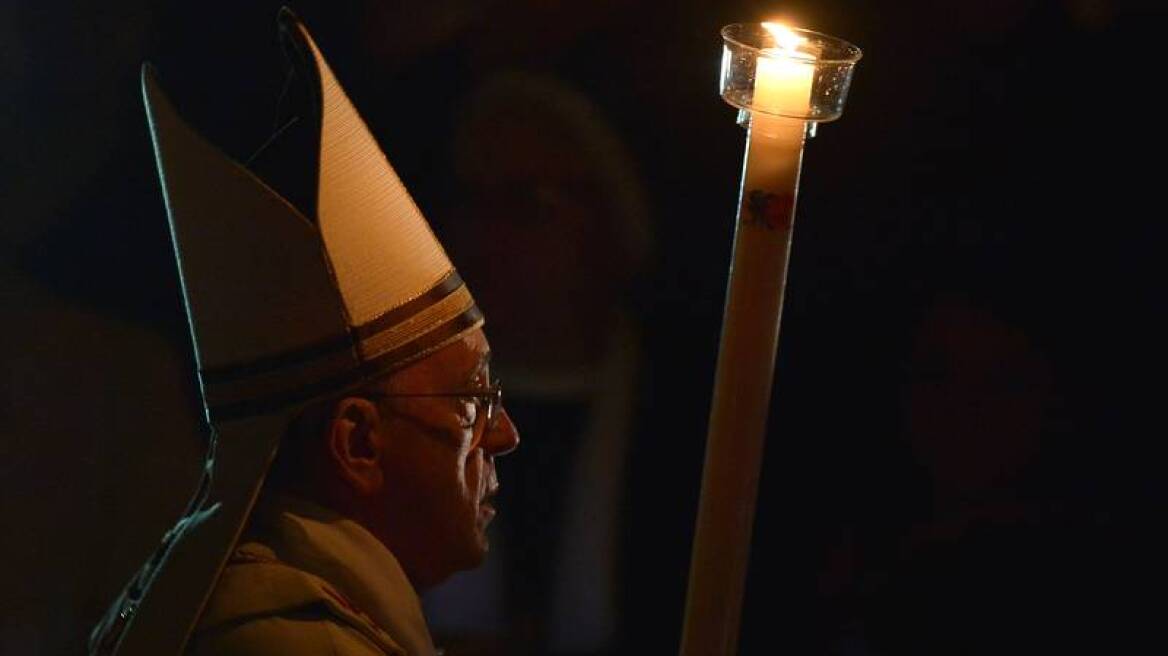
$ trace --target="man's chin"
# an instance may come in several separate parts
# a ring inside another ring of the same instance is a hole
[[[484,564],[490,549],[490,542],[484,530],[480,528],[463,543],[463,548],[459,550],[458,570],[468,570],[477,568]]]
[[[484,533],[479,536],[477,543],[475,563],[474,568],[482,565],[490,551],[490,541],[486,534]]]

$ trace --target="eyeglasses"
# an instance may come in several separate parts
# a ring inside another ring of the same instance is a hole
[[[360,395],[375,398],[454,398],[472,400],[477,406],[475,424],[485,414],[484,433],[495,429],[501,416],[502,390],[498,380],[494,380],[485,390],[477,391],[413,393],[406,392],[400,393],[364,392]]]

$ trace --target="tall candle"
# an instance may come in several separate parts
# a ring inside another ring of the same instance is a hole
[[[717,366],[681,650],[682,656],[728,656],[735,653],[770,398],[806,121],[764,112],[807,116],[814,70],[812,56],[794,50],[800,37],[766,23],[780,46],[761,52],[757,62],[751,122]]]

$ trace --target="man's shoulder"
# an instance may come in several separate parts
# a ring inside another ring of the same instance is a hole
[[[189,653],[197,656],[216,654],[245,656],[276,653],[296,656],[301,654],[376,655],[405,653],[388,635],[323,579],[279,561],[269,548],[251,542],[238,548],[224,570],[192,636]]]

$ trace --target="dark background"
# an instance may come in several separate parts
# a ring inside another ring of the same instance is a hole
[[[563,652],[657,654],[677,651],[744,134],[715,90],[722,24],[781,16],[863,47],[845,116],[808,143],[742,630],[742,653],[989,654],[1162,646],[1164,481],[1154,447],[1162,438],[1162,143],[1159,126],[1164,12],[1153,1],[827,2],[448,2],[295,3],[422,208],[430,215],[490,318],[497,307],[497,360],[533,363],[566,376],[600,350],[594,340],[616,314],[635,328],[635,366],[617,498],[581,497],[617,510],[611,597],[616,623],[601,642]],[[0,346],[0,549],[5,591],[0,606],[0,653],[76,653],[93,621],[181,510],[195,481],[203,438],[188,335],[137,83],[138,65],[149,58],[188,119],[231,155],[243,159],[268,136],[285,69],[273,22],[278,3],[166,3],[132,0],[111,5],[6,3],[1,7],[0,292],[5,327]],[[579,499],[555,484],[583,447],[572,439],[590,406],[578,399],[557,406],[530,388],[514,404],[525,445],[500,468],[515,483],[499,518],[511,548],[501,567],[507,588],[494,627],[448,637],[454,653],[551,653],[542,608],[557,572],[555,527]],[[484,194],[460,166],[459,144],[493,128],[465,121],[466,99],[488,79],[519,70],[569,94],[591,117],[572,139],[547,128],[549,147],[516,140],[508,161],[551,161],[585,183],[564,215],[608,218],[560,233],[559,214],[539,215],[520,180],[506,204],[493,187]],[[524,304],[506,301],[516,270],[557,284],[522,289]],[[591,129],[617,144],[620,155],[573,159],[592,144]],[[627,215],[641,237],[615,237]],[[632,187],[644,202],[606,202]],[[483,252],[508,262],[510,279]]]

